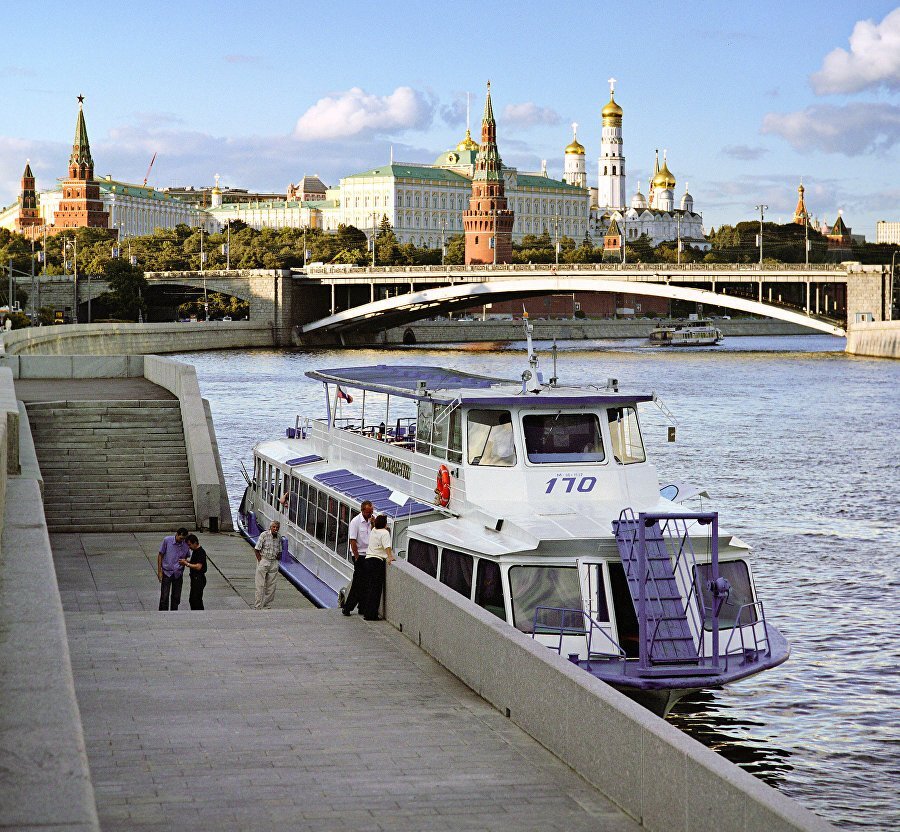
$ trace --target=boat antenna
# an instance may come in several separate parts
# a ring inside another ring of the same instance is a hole
[[[523,318],[527,347],[529,369],[522,372],[523,387],[523,391],[539,392],[543,384],[543,380],[540,372],[538,368],[538,358],[533,347],[532,336],[534,328],[529,319],[528,313],[523,306]]]

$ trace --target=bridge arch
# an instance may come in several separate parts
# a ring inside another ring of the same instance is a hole
[[[689,301],[773,318],[839,337],[847,335],[843,328],[808,315],[761,302],[680,285],[566,275],[553,277],[542,276],[476,283],[463,283],[402,294],[354,307],[306,324],[301,328],[304,334],[342,331],[376,326],[388,328],[456,309],[502,300],[513,300],[552,294],[579,292],[603,292],[626,293]]]

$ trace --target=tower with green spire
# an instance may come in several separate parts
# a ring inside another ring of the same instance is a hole
[[[30,167],[30,160],[26,160],[26,164],[21,181],[21,195],[19,199],[19,212],[14,224],[14,229],[19,232],[31,237],[34,233],[33,229],[41,225],[41,220],[37,206],[37,199],[34,176]]]
[[[109,228],[109,214],[104,208],[100,196],[99,184],[94,180],[94,167],[83,110],[84,95],[79,95],[77,99],[79,104],[74,140],[68,167],[68,177],[60,182],[63,197],[54,213],[53,234],[68,229],[83,227]]]
[[[496,142],[496,123],[493,112],[490,87],[488,81],[481,136],[481,142],[476,159],[469,208],[463,215],[465,235],[465,264],[509,263],[512,259],[512,231],[515,213],[509,209],[505,193],[502,162]]]

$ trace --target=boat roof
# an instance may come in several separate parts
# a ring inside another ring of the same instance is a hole
[[[459,401],[463,404],[522,405],[546,405],[548,399],[571,405],[590,405],[650,401],[654,399],[654,393],[618,391],[598,386],[545,386],[536,391],[523,392],[521,380],[483,376],[441,367],[422,365],[375,365],[306,371],[308,377],[329,384],[415,399],[422,398],[422,383],[429,399],[439,402]]]

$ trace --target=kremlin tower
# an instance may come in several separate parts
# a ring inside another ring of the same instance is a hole
[[[14,224],[14,230],[27,236],[33,238],[35,234],[34,229],[43,225],[37,206],[37,199],[35,187],[35,179],[30,167],[30,161],[26,161],[26,165],[21,182],[21,196],[19,202],[19,212]]]
[[[491,104],[490,85],[488,81],[486,99],[482,125],[481,143],[476,159],[469,208],[462,214],[465,234],[465,264],[509,263],[512,259],[512,233],[514,214],[508,207],[503,180],[502,165],[496,142],[496,124]]]
[[[610,100],[602,111],[601,154],[598,165],[598,203],[601,208],[623,211],[626,207],[626,190],[625,159],[623,154],[622,123],[623,110],[614,100],[615,79],[610,77]]]
[[[809,220],[809,216],[805,204],[804,196],[805,190],[801,180],[801,182],[798,188],[798,201],[793,218],[793,223],[801,225],[808,224]]]
[[[565,149],[563,181],[580,188],[587,188],[585,149],[577,140],[577,123],[573,123],[573,140]]]
[[[104,209],[100,197],[99,186],[94,180],[94,164],[91,155],[85,120],[83,113],[83,96],[78,95],[79,109],[76,125],[75,138],[69,162],[68,176],[61,184],[63,197],[54,213],[54,233],[69,229],[84,227],[109,228],[109,215]]]

